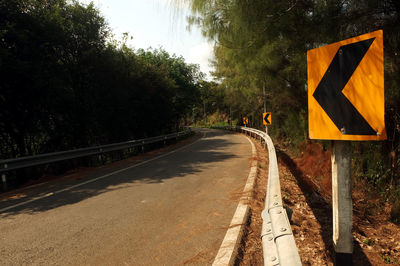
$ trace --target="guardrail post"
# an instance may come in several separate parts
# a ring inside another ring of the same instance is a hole
[[[7,182],[6,175],[4,174],[2,174],[2,180],[3,186],[3,190],[7,190]]]
[[[4,192],[6,189],[7,191],[7,180],[6,175],[4,172],[2,175],[2,182]],[[8,168],[8,166],[6,163],[4,166],[4,169]]]
[[[105,164],[105,160],[102,158],[104,158],[103,155],[103,150],[101,147],[99,150],[100,154],[98,154],[98,160],[101,165],[104,165]]]
[[[353,242],[352,231],[352,192],[351,163],[351,143],[348,141],[335,141],[333,143],[333,150],[331,159],[332,163],[332,198],[333,220],[333,238],[335,253],[335,265],[352,265]]]

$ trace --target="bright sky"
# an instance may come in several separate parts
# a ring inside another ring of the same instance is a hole
[[[202,37],[200,30],[193,26],[190,33],[187,29],[186,16],[191,13],[187,7],[182,7],[176,8],[172,5],[170,0],[80,0],[81,3],[88,4],[92,1],[106,19],[113,31],[115,38],[120,39],[123,32],[127,32],[134,38],[127,43],[135,49],[142,48],[146,49],[150,47],[155,48],[162,48],[172,55],[183,56],[187,63],[192,63],[199,64],[202,72],[206,73],[210,77],[209,72],[211,68],[208,60],[212,58],[212,44]]]

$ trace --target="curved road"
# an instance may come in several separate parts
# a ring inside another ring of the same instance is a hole
[[[7,200],[0,202],[0,265],[181,265],[188,264],[203,265],[212,263],[217,253],[234,213],[249,172],[251,161],[251,145],[244,136],[213,130],[200,130],[196,137],[183,147],[135,166],[127,165],[94,174],[84,179],[45,188],[39,193],[20,200]]]

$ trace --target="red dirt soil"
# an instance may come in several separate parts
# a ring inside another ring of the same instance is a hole
[[[308,186],[314,190],[320,192],[323,196],[327,198],[331,198],[332,183],[331,182],[331,151],[324,151],[321,145],[317,143],[313,143],[307,144],[303,143],[300,148],[303,151],[300,157],[294,160],[297,167],[307,178],[303,182],[307,182]]]
[[[389,264],[400,265],[400,226],[395,224],[390,221],[390,214],[391,206],[379,195],[367,191],[367,184],[359,181],[353,181],[353,235],[355,248],[354,253],[354,265],[380,265]],[[292,160],[293,164],[288,163],[288,161],[282,153],[278,153],[282,165],[289,169],[299,182],[302,187],[307,187],[309,193],[315,197],[320,196],[327,216],[331,218],[331,155],[330,151],[324,151],[322,145],[315,143],[308,143],[301,146],[303,151],[299,159]],[[321,233],[326,234],[324,242],[331,242],[331,232],[327,233],[323,231],[332,230],[331,221],[325,224],[321,223],[323,229]],[[334,252],[331,243],[327,245],[331,249],[330,253]],[[314,204],[310,203],[311,207],[315,209]]]

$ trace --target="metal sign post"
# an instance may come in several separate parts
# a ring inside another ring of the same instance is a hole
[[[333,221],[333,239],[335,251],[335,265],[352,265],[353,242],[352,231],[352,189],[351,166],[351,143],[348,141],[342,141],[334,140],[332,143],[332,154],[331,158],[332,166],[332,199]]]
[[[266,99],[265,84],[263,87],[263,97],[264,105],[263,112],[264,110],[263,119],[263,123],[265,126],[265,131],[268,136],[268,128],[266,123],[265,125],[265,115],[264,115],[266,112]]]

